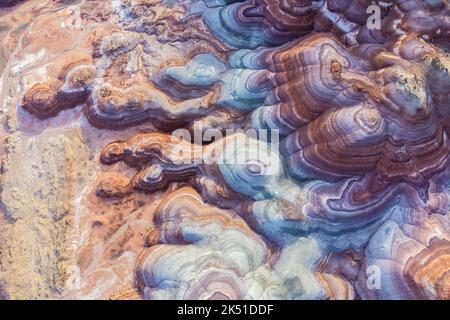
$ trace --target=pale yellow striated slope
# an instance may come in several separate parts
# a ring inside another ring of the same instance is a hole
[[[63,297],[66,284],[68,267],[74,263],[71,244],[73,233],[74,210],[77,194],[83,180],[83,175],[86,165],[85,161],[88,157],[86,147],[76,129],[67,131],[45,133],[31,138],[17,133],[8,138],[2,183],[1,204],[7,220],[1,227],[0,257],[1,277],[4,298],[17,299],[58,298]]]

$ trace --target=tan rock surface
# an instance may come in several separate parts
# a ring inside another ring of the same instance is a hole
[[[0,261],[3,295],[12,299],[61,298],[64,294],[68,266],[74,263],[74,255],[72,243],[79,199],[88,174],[88,152],[82,138],[77,130],[68,130],[60,132],[49,132],[36,136],[29,136],[19,133],[15,133],[7,137],[1,184],[1,200],[2,212],[6,218],[1,227]]]

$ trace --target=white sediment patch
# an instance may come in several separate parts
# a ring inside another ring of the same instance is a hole
[[[34,53],[26,54],[24,58],[20,60],[15,61],[12,66],[11,71],[11,73],[15,76],[22,72],[26,69],[31,67],[41,60],[45,55],[46,54],[46,50],[42,48],[38,52]]]

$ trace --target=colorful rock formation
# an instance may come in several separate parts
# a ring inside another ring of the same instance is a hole
[[[0,1],[0,77],[1,133],[0,298],[143,299],[450,299],[450,145],[450,3],[446,0],[285,0],[187,0],[29,1]]]

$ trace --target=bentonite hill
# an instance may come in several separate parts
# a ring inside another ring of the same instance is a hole
[[[0,0],[0,186],[0,299],[450,299],[450,4],[447,0],[33,0],[24,1]]]

